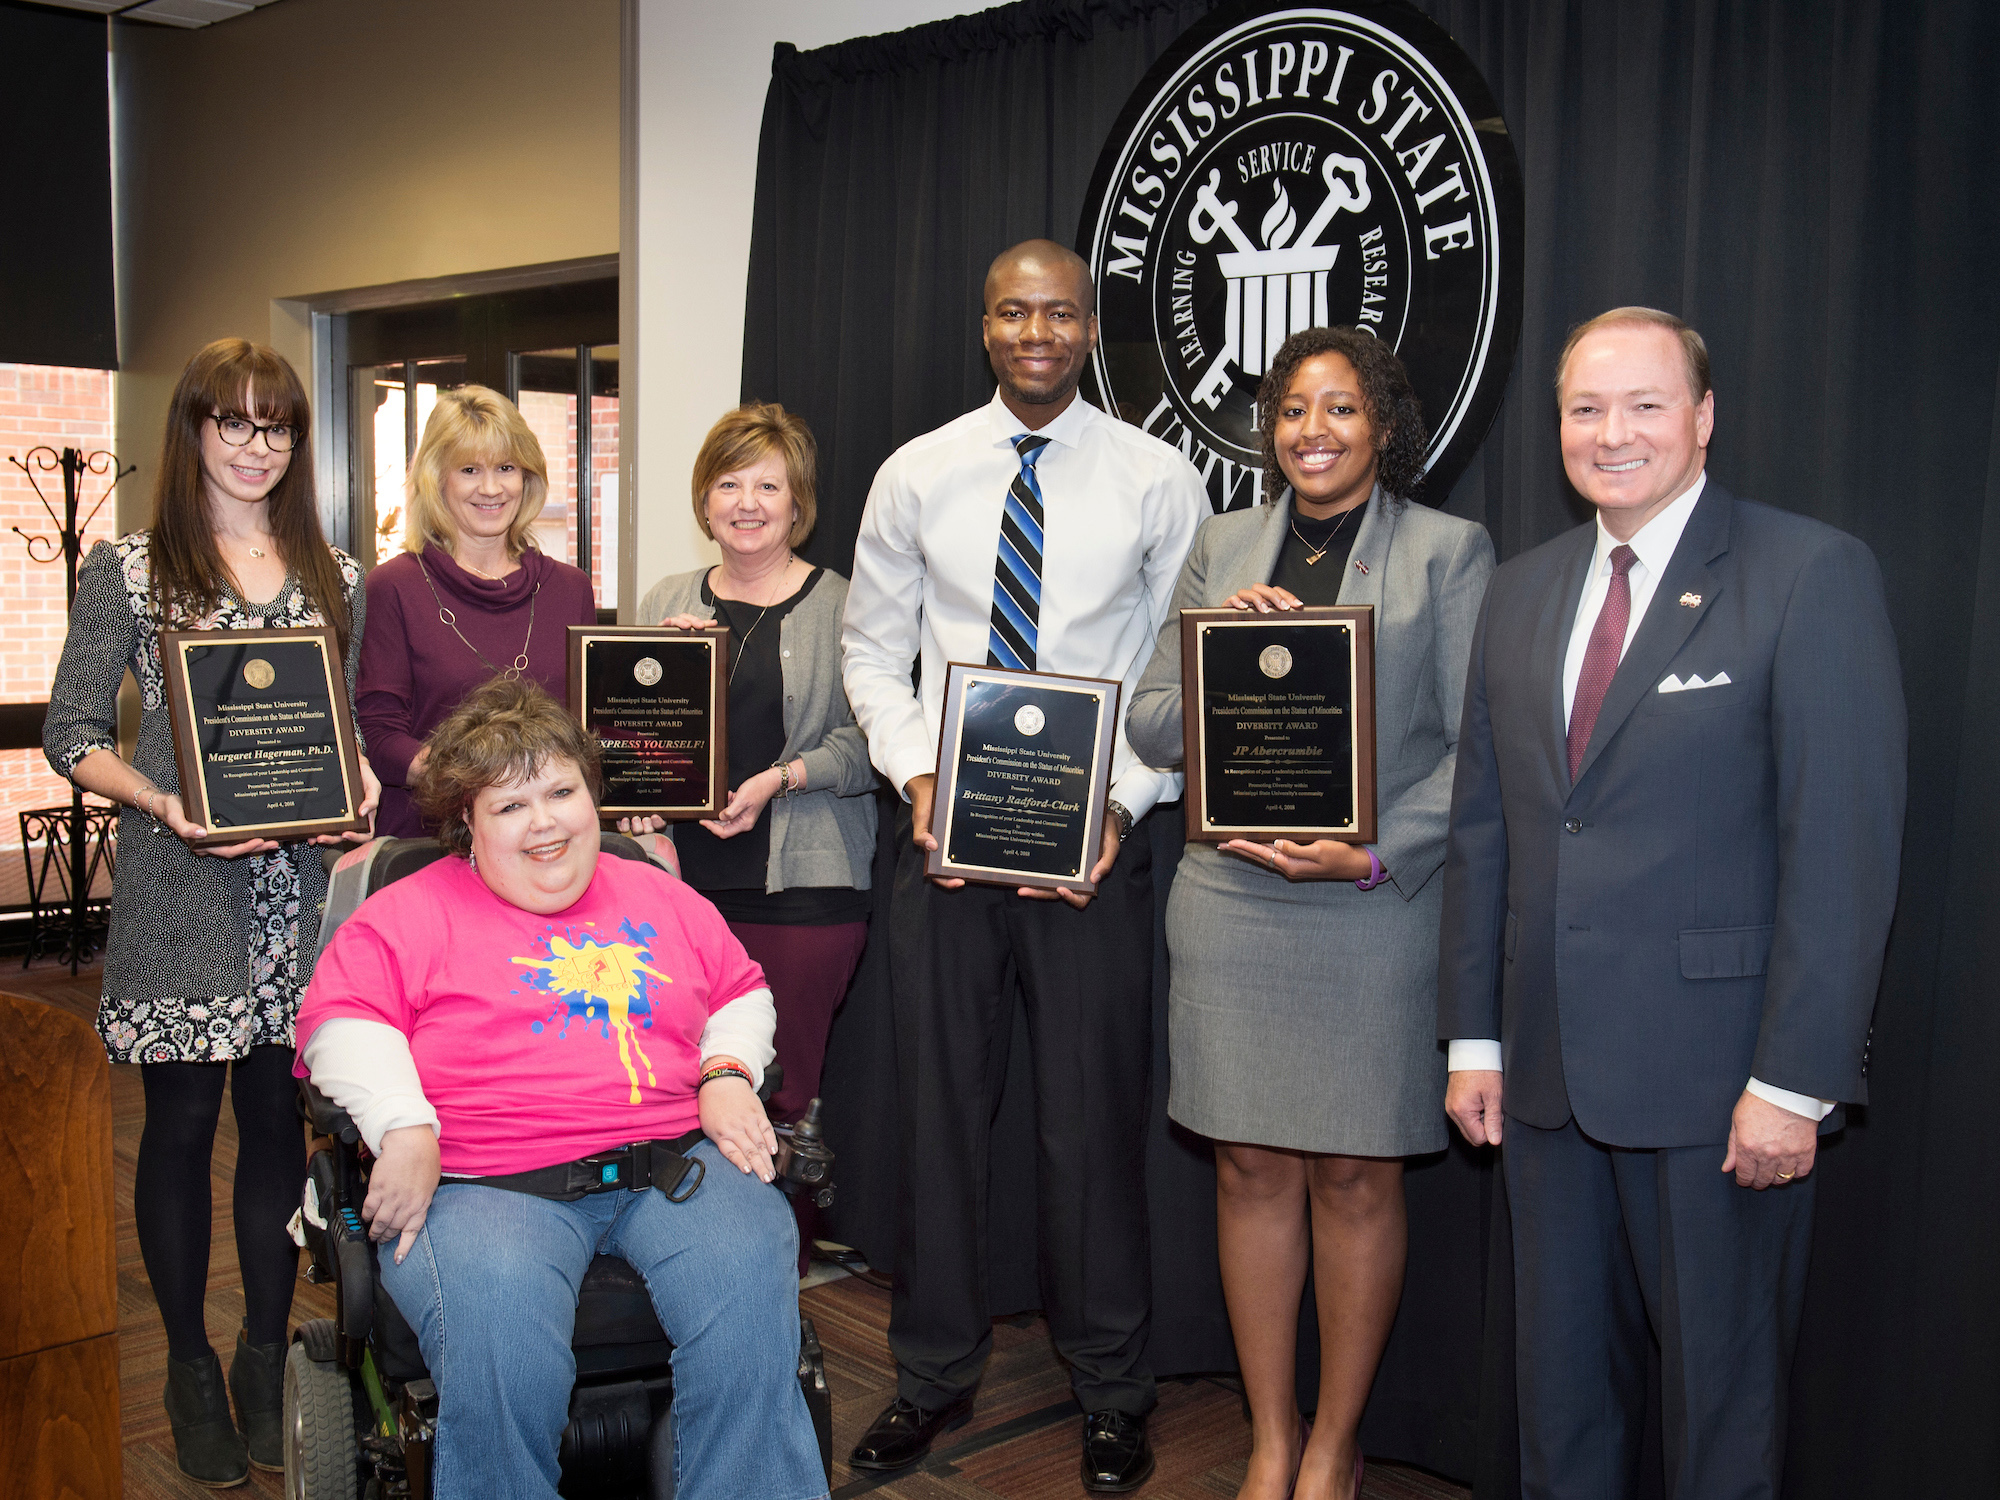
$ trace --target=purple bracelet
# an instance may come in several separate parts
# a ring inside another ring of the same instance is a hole
[[[1372,847],[1362,846],[1369,857],[1371,868],[1369,876],[1354,882],[1357,889],[1363,891],[1370,891],[1388,879],[1387,872]]]

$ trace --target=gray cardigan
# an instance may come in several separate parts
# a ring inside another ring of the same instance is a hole
[[[806,773],[806,791],[792,798],[774,797],[771,803],[770,846],[766,889],[769,894],[797,887],[870,887],[878,812],[870,793],[876,785],[866,746],[841,684],[840,630],[848,588],[847,579],[829,569],[780,623],[780,658],[785,699],[783,760],[802,759]],[[709,569],[703,568],[661,579],[644,595],[636,619],[650,625],[679,613],[714,619],[714,610],[701,601],[701,584]]]
[[[1493,544],[1482,526],[1417,505],[1389,502],[1379,486],[1367,504],[1338,596],[1341,605],[1374,605],[1378,816],[1375,849],[1404,901],[1426,886],[1443,862],[1460,716],[1472,635],[1494,562]],[[1290,491],[1275,503],[1213,517],[1201,526],[1182,571],[1168,619],[1127,713],[1127,736],[1135,751],[1152,766],[1177,766],[1183,758],[1180,609],[1219,606],[1242,587],[1269,581],[1290,526]]]

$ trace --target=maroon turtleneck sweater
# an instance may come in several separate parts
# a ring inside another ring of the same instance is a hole
[[[370,761],[384,786],[375,832],[386,836],[415,837],[425,832],[408,790],[409,766],[429,734],[471,690],[527,650],[526,674],[560,701],[566,696],[567,626],[597,622],[592,586],[587,574],[531,548],[521,557],[522,566],[503,580],[492,581],[464,570],[443,550],[428,545],[421,555],[404,553],[377,566],[367,577],[367,609],[355,698]],[[457,633],[440,618],[439,601],[456,617]],[[528,638],[532,598],[533,630]]]

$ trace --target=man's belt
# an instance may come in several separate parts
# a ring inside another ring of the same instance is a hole
[[[699,1128],[673,1139],[641,1141],[574,1161],[516,1174],[448,1178],[446,1182],[463,1182],[567,1202],[589,1195],[621,1190],[640,1191],[657,1187],[672,1203],[686,1202],[699,1187],[705,1174],[705,1164],[686,1155],[705,1136]]]

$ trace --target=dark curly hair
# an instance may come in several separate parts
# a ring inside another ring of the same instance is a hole
[[[553,758],[575,764],[594,800],[600,788],[601,749],[596,738],[584,731],[578,721],[536,683],[497,676],[471,691],[426,741],[430,754],[413,787],[414,799],[425,818],[436,826],[438,839],[450,853],[464,855],[471,848],[471,830],[465,818],[478,794],[487,787],[531,779]]]
[[[1389,346],[1370,334],[1351,327],[1313,327],[1294,334],[1281,345],[1258,389],[1257,412],[1264,462],[1263,492],[1267,502],[1274,502],[1289,484],[1279,465],[1274,440],[1279,405],[1299,367],[1309,359],[1331,352],[1346,357],[1359,378],[1364,408],[1377,440],[1378,481],[1395,501],[1407,501],[1421,484],[1428,436],[1420,404],[1401,361]]]

